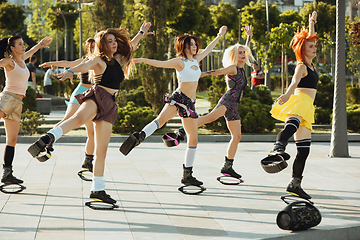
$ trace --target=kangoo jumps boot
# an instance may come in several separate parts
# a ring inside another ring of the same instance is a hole
[[[132,134],[124,141],[119,150],[125,155],[125,156],[129,154],[131,150],[145,140],[146,135],[144,131],[140,131],[142,132],[136,132]]]
[[[86,153],[85,158],[85,159],[82,165],[82,168],[85,170],[89,170],[87,171],[93,172],[93,165],[94,155],[87,155]]]
[[[193,167],[185,167],[185,165],[183,165],[183,177],[181,181],[184,185],[191,185],[198,186],[203,185],[203,182],[202,182],[198,180],[194,177],[192,175],[193,171],[192,170]]]
[[[7,184],[19,184],[23,183],[23,180],[17,178],[11,173],[13,173],[12,166],[8,167],[3,165],[3,173],[2,177],[1,182]]]
[[[272,156],[285,153],[286,145],[287,147],[287,142],[285,141],[276,141],[275,145],[274,143],[274,147],[273,149],[269,154],[269,156]]]
[[[90,195],[89,197],[93,199],[95,201],[97,201],[111,204],[115,204],[116,202],[116,200],[112,199],[110,195],[106,194],[107,193],[103,190],[101,191],[91,191]]]
[[[49,148],[50,151],[53,151],[52,144],[54,143],[55,139],[54,135],[50,133],[45,133],[47,134],[42,135],[39,139],[28,148],[28,152],[34,157],[39,156],[37,155],[41,152],[43,152],[47,149],[45,148]]]
[[[287,187],[286,190],[288,192],[292,195],[298,196],[298,197],[306,199],[311,199],[311,196],[306,193],[301,187],[301,183],[302,177],[293,177]]]
[[[184,128],[182,127],[179,128],[173,132],[177,135],[177,140],[180,141],[184,141],[185,139],[186,133]]]
[[[227,174],[231,176],[232,177],[239,179],[242,177],[240,174],[236,173],[234,169],[232,168],[234,159],[228,159],[225,155],[225,161],[224,165],[221,170],[222,175],[223,174]]]

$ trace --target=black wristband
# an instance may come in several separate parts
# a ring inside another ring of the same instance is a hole
[[[144,32],[141,30],[138,32],[144,36]]]

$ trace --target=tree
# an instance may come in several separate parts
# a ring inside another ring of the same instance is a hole
[[[303,20],[302,25],[307,26],[308,24],[308,17],[314,10],[318,13],[317,17],[318,21],[316,25],[316,31],[319,37],[321,37],[326,33],[332,35],[330,36],[334,36],[336,28],[335,29],[336,21],[336,6],[331,5],[323,2],[319,2],[315,1],[311,3],[307,3],[301,8],[300,12],[300,16],[301,16]]]
[[[23,27],[23,23],[25,19],[24,12],[24,10],[19,6],[15,5],[5,2],[4,2],[0,4],[0,34],[3,35],[12,35],[17,31],[21,30]]]
[[[45,17],[48,10],[49,12],[53,3],[53,0],[32,0],[30,4],[29,3],[29,8],[32,9],[32,15],[31,19],[26,19],[27,27],[27,32],[28,36],[36,41],[39,41],[46,36],[54,37],[55,35],[56,34],[51,34],[51,30],[47,25],[46,27],[45,22],[44,15]],[[50,44],[53,45],[53,43]]]
[[[92,22],[94,25],[96,31],[107,30],[105,29],[112,28],[117,28],[121,26],[122,22],[122,21],[125,17],[124,8],[124,1],[122,0],[96,0],[93,7],[90,8],[90,12],[92,17]]]
[[[282,90],[284,94],[285,84],[288,88],[288,81],[287,60],[287,56],[292,56],[292,59],[295,59],[295,55],[289,45],[295,30],[299,24],[298,22],[294,22],[292,25],[284,23],[280,23],[278,27],[271,29],[270,38],[271,46],[268,52],[268,57],[270,61],[270,67],[275,63],[277,59],[278,59],[280,55],[282,60],[281,69]],[[284,73],[286,73],[286,85],[284,82]]]
[[[232,5],[229,3],[220,2],[218,6],[212,4],[209,8],[211,15],[212,21],[213,19],[214,32],[211,33],[212,36],[215,36],[220,28],[220,27],[224,25],[228,27],[228,30],[226,36],[226,40],[230,40],[231,44],[237,42],[238,42],[239,20],[239,13],[237,9]]]
[[[143,57],[160,60],[165,60],[166,58],[168,39],[166,35],[166,25],[167,7],[166,0],[145,0],[143,4],[140,6],[140,11],[144,14],[144,18],[148,21],[152,23],[151,29],[154,33],[154,35],[150,35],[142,40],[143,50]],[[139,71],[145,91],[145,99],[151,104],[153,109],[158,113],[163,105],[163,96],[167,91],[169,79],[164,74],[164,69],[152,67],[148,65],[143,64],[138,67]]]
[[[287,10],[285,11],[279,15],[280,19],[280,20],[282,23],[291,24],[295,22],[301,23],[302,21],[302,16],[300,16],[299,12],[294,10]]]
[[[241,22],[242,26],[253,25],[253,37],[254,41],[265,43],[264,40],[264,35],[266,35],[267,31],[266,9],[265,0],[258,0],[257,3],[251,2],[250,1],[249,5],[244,7],[244,12],[242,13],[242,17]],[[270,29],[279,26],[280,22],[280,17],[279,19],[280,12],[276,4],[269,4],[269,21]]]
[[[173,21],[168,21],[169,27],[174,30],[177,35],[186,33],[193,34],[198,36],[202,34],[208,33],[211,23],[210,18],[210,14],[208,9],[205,5],[203,1],[199,0],[186,0],[179,6],[180,10],[177,16],[175,16]]]
[[[346,39],[349,44],[346,46],[348,46],[347,57],[346,59],[347,65],[346,65],[353,74],[358,77],[359,87],[360,85],[360,57],[359,59],[360,53],[360,19],[357,17],[355,17],[354,21],[349,21],[346,25]]]
[[[336,37],[336,59],[335,82],[334,91],[333,114],[333,118],[331,140],[331,144],[330,157],[349,157],[348,149],[347,126],[346,99],[345,67],[345,2],[341,0],[336,0],[336,30],[337,28]]]

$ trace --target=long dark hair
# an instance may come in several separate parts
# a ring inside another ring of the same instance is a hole
[[[11,55],[11,50],[10,46],[16,47],[15,46],[15,42],[17,39],[21,39],[22,37],[18,35],[16,35],[9,38],[4,38],[0,40],[0,59],[7,57]]]
[[[133,48],[131,44],[131,40],[129,36],[128,31],[124,28],[111,28],[100,32],[95,35],[95,39],[96,47],[94,51],[94,55],[102,58],[106,62],[111,62],[114,60],[109,57],[110,50],[107,47],[106,35],[110,34],[114,35],[118,44],[117,51],[115,54],[121,54],[121,65],[124,71],[125,78],[128,78],[130,74],[132,66]]]
[[[177,37],[175,41],[176,51],[177,56],[182,58],[186,58],[185,49],[189,47],[191,39],[194,39],[195,42],[197,47],[197,51],[195,55],[198,54],[201,48],[202,43],[201,39],[193,35],[185,34],[186,35],[181,35]]]

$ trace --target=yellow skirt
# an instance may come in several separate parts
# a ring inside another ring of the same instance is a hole
[[[315,101],[311,97],[306,94],[302,93],[298,93],[295,95],[291,95],[288,101],[282,105],[279,105],[277,102],[270,112],[275,119],[285,122],[289,115],[296,115],[302,117],[302,120],[300,125],[304,126],[312,131],[312,123],[314,123],[314,115],[315,111],[313,103]]]

